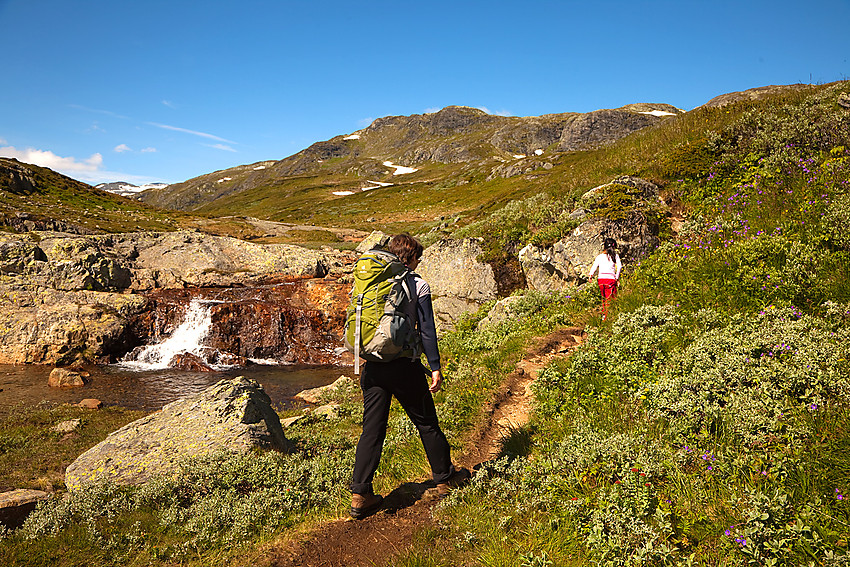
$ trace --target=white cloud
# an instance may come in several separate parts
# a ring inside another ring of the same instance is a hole
[[[22,162],[46,167],[83,182],[93,185],[120,180],[139,185],[158,182],[173,182],[161,179],[131,174],[123,172],[108,171],[103,168],[103,158],[100,153],[96,153],[85,159],[59,156],[50,151],[40,150],[29,148],[22,150],[7,145],[0,148],[0,156],[18,159]],[[6,140],[0,140],[4,145]]]
[[[424,111],[425,114],[429,114],[438,112],[441,109],[437,107],[429,107],[428,109],[427,107]]]
[[[140,150],[141,153],[156,153],[157,151],[158,150],[154,147],[147,147]]]
[[[201,144],[205,146],[212,148],[230,152],[239,153],[235,149],[225,144]]]
[[[230,144],[236,144],[236,142],[231,141],[208,133],[186,129],[184,128],[152,122],[148,122],[147,124],[164,129],[193,135],[213,140]]]
[[[374,123],[374,118],[370,117],[366,117],[361,119],[357,121],[357,124],[362,127],[364,127],[369,126],[373,121]]]
[[[130,151],[132,151],[132,149],[128,146],[127,145],[122,143],[115,147],[114,150],[117,153],[122,153]]]
[[[175,109],[177,108],[176,104],[171,101],[167,100],[161,100],[162,104],[170,108]]]
[[[70,172],[74,173],[87,172],[96,172],[102,167],[103,161],[102,155],[98,153],[93,154],[88,158],[82,160],[72,157],[62,157],[57,155],[50,151],[40,150],[29,148],[21,150],[11,146],[0,147],[0,156],[14,158],[25,163],[33,164],[52,169],[63,173]]]
[[[6,145],[7,143],[6,139],[0,138],[0,145]]]
[[[478,109],[481,110],[490,115],[498,116],[502,116],[506,117],[514,114],[507,110],[493,111],[489,110],[487,107],[479,106]]]
[[[97,109],[87,107],[80,105],[72,104],[68,106],[75,109],[76,109],[94,113],[102,114],[122,119],[129,119],[129,117],[119,114],[109,110]]]

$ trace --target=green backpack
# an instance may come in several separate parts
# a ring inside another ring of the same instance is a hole
[[[344,342],[346,349],[354,354],[355,374],[359,374],[361,357],[371,361],[389,361],[404,355],[415,356],[418,351],[419,334],[416,330],[416,321],[411,321],[406,311],[409,304],[415,301],[414,290],[409,289],[408,276],[412,273],[393,253],[379,249],[372,249],[359,258],[354,267],[354,283],[344,325]]]

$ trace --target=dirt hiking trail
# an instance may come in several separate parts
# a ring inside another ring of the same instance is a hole
[[[392,565],[394,557],[408,549],[419,531],[434,524],[432,509],[440,500],[434,481],[404,483],[385,497],[384,504],[377,514],[359,521],[348,518],[328,521],[289,544],[278,544],[267,549],[258,565],[273,567],[348,567]],[[539,370],[554,358],[566,356],[584,341],[584,329],[567,327],[535,340],[516,367],[515,371],[508,375],[491,400],[483,409],[484,417],[481,424],[469,437],[463,452],[455,457],[455,462],[472,470],[475,466],[500,456],[503,440],[514,430],[528,424],[532,409],[531,383]]]

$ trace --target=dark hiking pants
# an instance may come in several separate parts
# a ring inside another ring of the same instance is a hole
[[[391,400],[394,395],[419,432],[435,481],[439,483],[448,480],[452,473],[449,444],[439,425],[433,399],[429,390],[429,375],[423,365],[417,360],[403,357],[389,362],[367,362],[362,371],[360,382],[363,393],[364,412],[362,433],[357,446],[353,476],[350,488],[352,493],[371,494],[373,476],[378,467],[386,434]]]

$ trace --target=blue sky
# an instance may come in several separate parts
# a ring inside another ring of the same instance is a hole
[[[0,21],[2,53],[0,99],[0,155],[49,167],[85,182],[177,182],[220,169],[289,156],[317,141],[358,130],[380,116],[419,114],[451,105],[475,106],[494,114],[523,116],[613,108],[635,102],[665,102],[689,111],[719,94],[772,84],[823,83],[850,78],[850,0],[697,2],[547,1],[434,1],[428,2],[149,0],[0,0]]]

